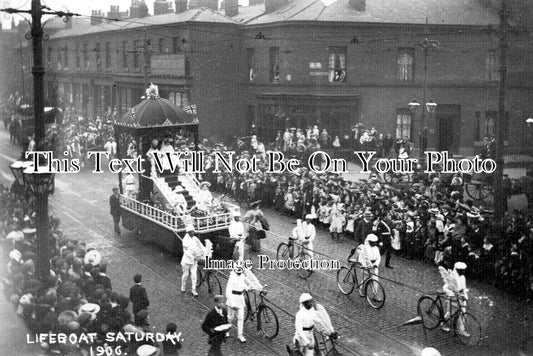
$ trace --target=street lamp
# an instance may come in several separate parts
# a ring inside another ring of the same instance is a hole
[[[48,200],[48,196],[54,192],[54,174],[47,171],[47,167],[36,167],[32,165],[23,170],[22,174],[25,187],[34,195],[35,199],[36,222],[37,252],[37,274],[40,280],[44,285],[48,284],[50,276],[49,255],[50,250],[48,237],[49,231]]]

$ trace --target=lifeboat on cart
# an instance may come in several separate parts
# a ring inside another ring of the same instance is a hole
[[[142,169],[136,168],[136,172],[123,172],[118,173],[123,227],[142,235],[143,240],[150,241],[163,247],[173,253],[182,254],[181,238],[185,233],[185,226],[191,224],[195,227],[197,235],[201,240],[210,239],[216,247],[220,236],[229,236],[228,229],[235,211],[239,211],[239,206],[227,203],[220,203],[213,207],[201,210],[196,208],[201,189],[198,174],[186,169],[178,160],[176,166],[167,166],[165,158],[170,146],[175,147],[175,151],[187,159],[192,157],[198,151],[198,121],[194,112],[186,112],[167,99],[159,97],[156,86],[151,86],[147,91],[146,99],[131,109],[114,123],[114,132],[117,145],[117,158],[134,160],[142,157]],[[176,204],[176,194],[181,194],[181,204]],[[160,158],[156,163],[155,154]]]

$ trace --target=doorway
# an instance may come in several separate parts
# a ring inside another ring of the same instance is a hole
[[[438,151],[448,151],[450,154],[457,153],[460,140],[459,134],[460,124],[460,117],[461,109],[460,105],[438,104],[436,111],[436,118],[437,138],[436,147]]]

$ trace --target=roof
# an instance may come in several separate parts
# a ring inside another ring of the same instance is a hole
[[[366,0],[366,6],[364,11],[358,11],[349,5],[349,0],[338,0],[326,6],[321,0],[294,0],[278,10],[259,17],[249,22],[250,26],[278,22],[307,21],[342,22],[377,23],[412,24],[425,24],[427,18],[429,24],[458,25],[476,25],[480,26],[499,23],[499,16],[495,10],[482,4],[481,0]]]
[[[238,15],[231,17],[235,22],[240,23],[246,23],[251,20],[255,19],[257,17],[261,16],[265,11],[265,3],[248,6],[238,6]],[[218,10],[222,13],[226,11],[223,9]]]
[[[90,25],[90,18],[75,18],[71,19],[73,28],[61,30],[50,36],[50,39],[91,34],[110,31],[132,29],[147,26],[154,26],[190,22],[207,23],[230,24],[235,24],[236,22],[220,13],[209,8],[204,7],[189,10],[181,13],[170,13],[153,16],[149,16],[141,18],[128,18],[122,19],[108,23],[104,20],[102,24]]]

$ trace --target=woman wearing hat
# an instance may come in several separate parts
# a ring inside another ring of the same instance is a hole
[[[185,192],[184,188],[180,185],[178,185],[174,188],[173,192],[173,196],[171,204],[175,211],[178,215],[183,215],[187,210],[187,202],[183,194],[183,192]]]
[[[210,183],[206,181],[205,181],[201,183],[200,184],[200,191],[197,195],[196,200],[196,208],[200,210],[208,212],[210,208],[211,208],[213,199],[211,192],[209,191]]]

